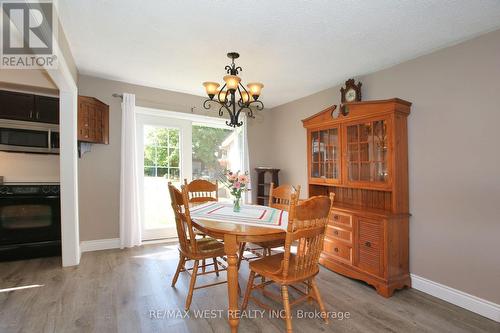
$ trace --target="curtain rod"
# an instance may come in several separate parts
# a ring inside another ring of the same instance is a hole
[[[152,104],[156,106],[157,107],[169,109],[178,110],[189,108],[190,112],[193,113],[197,110],[197,107],[195,106],[188,107],[183,105],[164,104],[164,103],[148,100],[140,99],[136,98],[136,101],[140,101],[145,102],[145,103],[150,105]],[[112,97],[119,98],[123,99],[123,94],[116,93],[112,93]]]

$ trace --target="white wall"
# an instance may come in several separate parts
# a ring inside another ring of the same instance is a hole
[[[22,153],[0,152],[0,176],[3,176],[5,182],[59,182],[59,155],[26,154]]]
[[[56,86],[44,70],[38,70],[34,69],[30,70],[8,69],[0,69],[0,88],[5,87],[9,85],[13,85],[28,86],[39,88],[52,89],[56,92],[58,91]]]

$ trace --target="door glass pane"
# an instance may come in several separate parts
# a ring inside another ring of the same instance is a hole
[[[320,173],[319,172],[319,163],[312,163],[311,177],[318,178]]]
[[[242,165],[242,151],[243,143],[238,131],[227,128],[213,127],[205,124],[201,125],[193,125],[192,130],[192,173],[193,179],[205,179],[213,182],[221,177],[225,170],[240,171],[244,171]],[[219,199],[230,199],[229,191],[225,187],[219,180]]]
[[[359,159],[358,144],[348,144],[348,153],[349,161],[358,161]]]
[[[327,177],[328,167],[328,162],[327,153],[329,140],[328,139],[328,132],[327,130],[324,130],[320,131],[320,163],[321,161],[320,168],[320,177]]]
[[[371,179],[370,174],[371,176],[371,172],[370,168],[371,164],[370,162],[362,162],[360,165],[360,175],[359,180],[362,181],[370,181]]]
[[[359,129],[360,137],[359,141],[362,142],[367,142],[371,138],[372,130],[372,124],[370,123],[367,123],[359,125]]]
[[[332,178],[337,179],[339,178],[339,165],[338,163],[334,163],[333,166],[333,173]]]
[[[387,143],[387,126],[385,121],[380,120],[373,123],[373,156],[372,160],[375,161],[373,168],[372,176],[374,181],[385,182],[388,180],[387,159],[387,152],[388,148]]]
[[[180,174],[179,170],[180,160],[180,130],[177,128],[172,128],[144,125],[144,191],[143,195],[144,205],[144,219],[145,229],[157,229],[175,226],[175,221],[172,209],[170,209],[170,197],[168,191],[168,182],[172,182],[176,186],[180,187]]]
[[[370,150],[369,143],[361,143],[359,146],[360,151],[359,154],[360,161],[364,161],[366,162],[370,161]]]
[[[360,180],[359,179],[359,163],[348,163],[348,172],[349,180],[354,181]]]
[[[311,177],[316,178],[339,179],[339,160],[340,156],[339,147],[338,128],[333,128],[314,132],[311,133],[311,154],[312,152],[311,161]]]
[[[312,156],[312,162],[315,163],[319,163],[319,132],[312,132],[312,137],[311,141],[312,147],[311,146]],[[319,167],[320,166],[316,165],[316,169],[317,171],[315,175],[313,173],[312,177],[319,177]]]
[[[352,125],[354,126],[348,126],[347,129],[347,142],[350,143],[358,143],[358,126],[356,125]]]
[[[387,159],[387,132],[386,123],[383,119],[377,121],[353,125],[347,127],[347,141],[348,169],[348,179],[353,181],[376,182],[385,182],[388,180]]]
[[[375,181],[378,181],[383,182],[387,181],[388,174],[387,170],[386,163],[382,162],[376,162],[374,163],[374,167]]]
[[[332,178],[335,179],[339,179],[340,176],[339,171],[340,148],[339,145],[339,135],[338,128],[334,128],[329,130],[329,137],[332,153],[333,171]]]

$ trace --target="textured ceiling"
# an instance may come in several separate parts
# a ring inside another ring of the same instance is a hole
[[[273,107],[335,85],[350,77],[369,73],[461,41],[500,27],[500,1],[496,0],[394,0],[310,1],[272,0],[167,0],[65,0],[59,2],[61,19],[80,73],[188,93],[203,95],[202,81],[222,81],[225,65],[230,61],[226,57],[227,51],[238,51],[241,55],[236,64],[243,67],[242,78],[244,82],[259,81],[265,83],[262,98],[267,107]]]

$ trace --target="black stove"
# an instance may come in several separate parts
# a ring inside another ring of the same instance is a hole
[[[7,183],[0,186],[0,261],[61,255],[61,229],[60,206],[60,186],[56,183]]]

